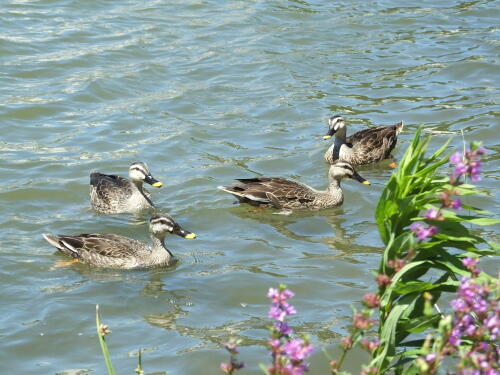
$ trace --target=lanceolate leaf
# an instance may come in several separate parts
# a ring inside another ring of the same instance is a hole
[[[373,364],[383,373],[383,369],[387,367],[389,364],[396,351],[395,343],[396,333],[396,328],[400,317],[403,313],[407,307],[407,305],[398,305],[394,307],[385,321],[380,336],[381,345],[377,353],[377,362]]]
[[[404,294],[416,292],[421,292],[433,289],[439,287],[439,285],[436,285],[430,282],[418,281],[412,281],[404,283],[400,283],[395,287],[393,288],[394,292],[400,294]]]
[[[465,219],[468,223],[476,225],[484,226],[495,225],[500,224],[500,219],[487,218],[481,217],[472,217],[468,218],[463,216],[459,216],[459,218]]]
[[[401,328],[406,331],[414,333],[421,332],[427,329],[434,327],[439,320],[440,320],[441,316],[440,314],[436,314],[431,316],[422,316],[404,321],[402,323]]]
[[[386,305],[389,301],[394,290],[401,278],[406,274],[416,268],[421,267],[427,265],[428,267],[431,263],[427,261],[421,261],[419,262],[413,262],[406,265],[398,272],[393,276],[391,285],[387,287],[381,299],[381,304],[382,306]]]

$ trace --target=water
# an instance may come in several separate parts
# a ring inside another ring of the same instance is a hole
[[[115,366],[122,374],[134,371],[138,348],[145,348],[144,367],[149,372],[168,370],[169,374],[218,374],[218,363],[228,357],[219,346],[230,337],[242,338],[242,359],[250,365],[245,374],[261,374],[256,363],[266,361],[267,288],[285,282],[297,293],[294,303],[300,313],[291,321],[298,332],[310,334],[315,346],[333,350],[349,324],[350,305],[374,288],[371,271],[377,267],[382,247],[373,218],[375,203],[391,172],[384,164],[361,169],[360,173],[372,182],[371,188],[350,180],[344,184],[346,199],[342,208],[287,217],[232,204],[233,199],[215,188],[236,178],[258,175],[291,177],[319,188],[325,187],[327,166],[321,157],[330,143],[322,140],[329,115],[344,114],[351,132],[370,126],[405,121],[406,126],[394,155],[400,159],[419,124],[433,134],[433,150],[454,133],[454,147],[462,147],[461,130],[466,140],[482,140],[488,151],[481,185],[488,194],[472,201],[498,215],[498,148],[499,1],[422,1],[418,7],[392,0],[364,1],[137,1],[71,0],[21,1],[3,1],[0,6],[0,124],[1,289],[0,326],[0,362],[5,371],[27,374],[68,374],[106,373],[94,329],[95,304],[100,304],[103,317],[114,333],[108,339]],[[66,260],[42,239],[41,233],[111,232],[147,241],[146,216],[98,215],[88,209],[88,174],[92,170],[126,175],[129,163],[144,160],[165,187],[153,191],[156,206],[173,215],[187,229],[198,233],[196,241],[170,237],[167,245],[181,260],[175,267],[160,270],[132,271],[100,270],[81,265],[56,269],[55,261]],[[319,349],[312,359],[312,374],[325,374],[328,362]],[[494,227],[479,232],[490,240],[499,240]],[[499,263],[487,262],[488,271],[496,272]],[[351,369],[356,369],[357,359],[351,359]]]

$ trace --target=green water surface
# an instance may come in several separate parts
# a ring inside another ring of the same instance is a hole
[[[105,374],[95,330],[95,305],[100,303],[103,319],[114,333],[107,338],[117,371],[131,374],[137,363],[137,349],[142,348],[145,372],[168,371],[168,375],[220,373],[217,365],[228,357],[220,345],[231,337],[241,338],[241,357],[249,366],[241,374],[261,374],[257,363],[268,361],[266,346],[268,303],[266,289],[284,282],[297,293],[293,302],[299,313],[290,321],[298,333],[308,334],[317,350],[312,358],[311,374],[327,374],[328,361],[319,348],[334,352],[350,321],[350,305],[375,288],[372,272],[378,265],[382,247],[373,218],[375,204],[391,172],[385,163],[359,169],[372,186],[345,181],[345,205],[336,209],[285,216],[233,204],[233,198],[215,188],[236,179],[258,175],[290,177],[318,188],[325,188],[327,168],[322,155],[331,142],[322,140],[328,116],[340,114],[346,118],[349,132],[402,120],[406,123],[394,155],[400,159],[420,123],[433,135],[432,150],[454,134],[453,147],[461,149],[462,141],[481,140],[487,148],[481,185],[487,195],[469,201],[498,215],[498,183],[500,12],[500,1],[405,1],[387,0],[317,1],[285,0],[206,1],[8,0],[0,1],[0,366],[5,374]],[[158,208],[171,214],[187,229],[198,233],[194,241],[172,236],[166,242],[179,261],[174,268],[138,271],[100,270],[80,264],[59,268],[53,265],[64,258],[41,237],[41,233],[116,233],[148,242],[147,215],[99,215],[89,210],[88,177],[91,170],[126,175],[130,162],[145,161],[165,187],[151,191]],[[498,240],[498,228],[487,228],[477,233],[491,240]],[[495,273],[499,263],[488,262],[485,269]],[[360,358],[350,358],[350,370],[356,370]]]

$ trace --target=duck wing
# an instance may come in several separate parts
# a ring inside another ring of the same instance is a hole
[[[105,201],[109,201],[111,196],[115,199],[124,199],[134,193],[130,185],[131,184],[129,180],[120,176],[103,174],[98,172],[92,172],[90,175],[90,183],[92,192],[95,196],[95,199]]]
[[[311,189],[307,185],[282,178],[274,178],[259,177],[261,178],[241,179],[237,179],[240,183],[233,186],[230,192],[234,195],[238,195],[252,201],[271,205],[277,208],[284,208],[298,204],[304,204],[308,202],[312,202],[316,198]]]
[[[73,257],[87,260],[98,257],[113,258],[134,258],[137,254],[137,249],[145,247],[141,242],[121,236],[112,234],[81,234],[72,236],[62,235],[44,235],[45,239],[54,246],[63,252]]]
[[[401,132],[403,125],[401,122],[391,126],[380,126],[367,129],[358,132],[346,138],[346,143],[353,148],[356,154],[363,155],[368,160],[380,160],[389,157],[397,142],[397,135]]]

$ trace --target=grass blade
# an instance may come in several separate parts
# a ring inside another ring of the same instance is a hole
[[[117,375],[113,367],[110,356],[108,348],[104,337],[109,331],[105,325],[101,324],[99,314],[99,305],[96,305],[96,323],[98,338],[109,375]]]

